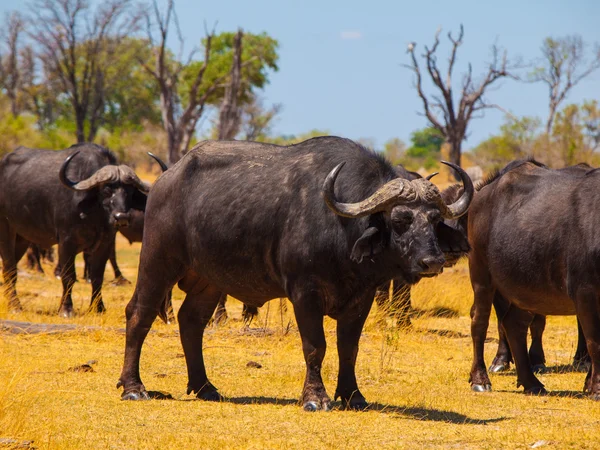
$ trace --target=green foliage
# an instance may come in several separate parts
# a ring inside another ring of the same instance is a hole
[[[437,166],[440,156],[441,147],[444,142],[444,137],[438,130],[432,127],[426,127],[412,133],[410,139],[412,145],[408,148],[399,162],[406,167],[412,170],[416,170],[422,167],[429,170]]]
[[[539,118],[527,117],[518,118],[511,116],[506,116],[505,122],[500,128],[500,134],[492,136],[478,145],[473,151],[475,159],[479,165],[489,170],[502,167],[512,160],[523,158],[534,154],[533,150],[540,124]]]
[[[104,127],[115,131],[124,128],[139,128],[143,123],[160,124],[161,116],[159,106],[159,92],[153,77],[144,69],[140,61],[149,60],[153,57],[145,41],[128,37],[119,44],[119,48],[109,66],[108,76],[112,81],[107,93],[105,112],[102,122]]]
[[[277,71],[278,56],[277,51],[279,43],[264,32],[259,34],[245,33],[242,42],[242,85],[239,99],[242,104],[249,102],[255,89],[262,89],[269,81],[268,76],[270,70]],[[217,80],[224,77],[230,72],[233,59],[233,52],[234,32],[224,32],[217,35],[212,39],[209,65],[208,65],[198,92],[200,96]],[[204,61],[192,61],[182,71],[182,81],[179,94],[183,104],[187,104],[191,87]],[[225,83],[217,88],[209,98],[208,104],[219,105],[224,95]],[[203,45],[207,44],[204,39]]]

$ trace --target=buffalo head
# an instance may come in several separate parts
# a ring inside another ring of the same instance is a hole
[[[125,165],[107,165],[102,167],[86,179],[76,182],[69,180],[66,173],[69,165],[79,152],[75,152],[67,158],[62,165],[59,172],[59,178],[63,185],[75,191],[88,191],[101,204],[108,217],[110,225],[117,227],[125,227],[129,225],[130,219],[130,208],[145,210],[146,195],[151,187],[146,183],[141,181],[132,169]]]
[[[365,258],[378,254],[385,264],[398,269],[409,283],[415,282],[421,277],[434,275],[441,272],[445,261],[436,230],[442,219],[454,220],[466,213],[474,194],[474,187],[468,175],[457,165],[442,161],[458,172],[464,185],[464,192],[453,204],[446,204],[436,186],[429,181],[433,175],[424,179],[407,180],[402,178],[396,178],[388,182],[369,197],[357,203],[341,203],[336,200],[334,192],[335,181],[344,163],[337,166],[328,175],[323,186],[324,200],[331,210],[342,217],[355,218],[369,216],[368,226],[362,235],[355,243],[350,257],[359,263]]]

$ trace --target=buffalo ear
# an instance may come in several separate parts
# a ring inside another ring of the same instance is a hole
[[[372,226],[367,228],[361,237],[356,242],[353,247],[351,254],[351,260],[358,263],[361,263],[364,257],[370,257],[381,252],[383,247],[381,240],[381,235],[380,230],[376,227]]]
[[[145,211],[147,200],[147,195],[137,189],[135,189],[133,194],[132,196],[132,200],[131,209],[135,209],[143,211]]]
[[[454,265],[461,257],[466,255],[470,250],[470,246],[464,233],[449,226],[442,222],[440,222],[436,229],[436,233],[440,249],[443,253],[447,262],[446,265]]]

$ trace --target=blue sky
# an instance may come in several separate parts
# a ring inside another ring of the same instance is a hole
[[[495,42],[508,50],[509,58],[520,57],[527,61],[539,56],[539,47],[545,37],[579,33],[587,43],[600,41],[600,0],[545,1],[508,0],[492,2],[459,0],[450,1],[316,0],[224,0],[205,2],[194,0],[175,0],[183,36],[191,49],[203,36],[205,20],[209,25],[218,22],[216,31],[229,31],[239,27],[254,33],[265,31],[280,42],[279,72],[272,74],[264,95],[266,103],[283,103],[283,110],[275,128],[276,133],[297,134],[316,128],[354,139],[371,137],[380,148],[386,140],[396,136],[408,142],[411,131],[426,125],[426,120],[420,114],[421,104],[412,85],[412,73],[401,65],[409,62],[406,48],[407,42],[416,41],[418,50],[431,43],[436,30],[440,25],[443,29],[439,60],[441,68],[445,68],[448,47],[445,33],[450,30],[456,32],[462,22],[465,29],[464,43],[459,50],[455,72],[456,81],[471,61],[476,75],[484,72],[484,63],[490,59],[490,47]],[[502,106],[518,116],[528,115],[547,117],[547,88],[541,84],[522,84],[506,79],[488,95],[489,100]],[[471,122],[466,148],[470,148],[497,131],[504,118],[500,111],[487,111],[485,117]],[[600,99],[600,70],[573,90],[567,101],[576,102],[591,98]],[[0,0],[0,11],[17,7],[14,2]]]

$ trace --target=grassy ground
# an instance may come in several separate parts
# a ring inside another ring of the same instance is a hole
[[[115,386],[122,364],[124,341],[124,310],[134,286],[116,287],[105,285],[105,303],[109,311],[101,316],[82,314],[69,321],[56,317],[61,287],[47,264],[45,277],[21,270],[18,288],[25,311],[19,315],[8,314],[4,302],[0,303],[0,318],[22,321],[79,324],[96,328],[55,334],[14,334],[0,331],[0,438],[35,441],[36,448],[393,448],[451,447],[464,448],[597,447],[600,439],[600,405],[580,396],[585,374],[567,370],[576,346],[576,328],[574,317],[549,318],[545,340],[549,373],[540,376],[551,394],[544,397],[527,397],[516,386],[515,372],[492,376],[493,393],[472,393],[467,382],[471,359],[468,312],[473,299],[465,262],[435,279],[422,281],[414,290],[414,304],[421,313],[413,319],[413,330],[399,331],[374,307],[363,334],[357,367],[359,386],[373,407],[365,412],[304,413],[297,404],[304,376],[304,365],[298,333],[289,310],[281,315],[277,299],[263,308],[252,330],[245,330],[241,322],[241,303],[229,301],[230,319],[226,325],[208,329],[205,341],[205,357],[210,379],[228,399],[217,404],[200,401],[185,394],[187,375],[176,326],[156,322],[143,350],[141,372],[147,388],[173,397],[145,402],[122,402]],[[322,372],[328,392],[333,395],[336,382],[335,322],[325,319],[329,349]],[[134,282],[140,245],[131,246],[119,239],[119,261],[126,276]],[[86,311],[91,287],[80,280],[73,294],[76,310]],[[93,372],[69,370],[94,359]],[[497,344],[492,338],[486,349],[486,361],[490,363]],[[175,309],[181,304],[181,292],[175,292]],[[491,323],[489,337],[497,336],[496,325]],[[246,367],[249,361],[259,362],[262,368]]]

